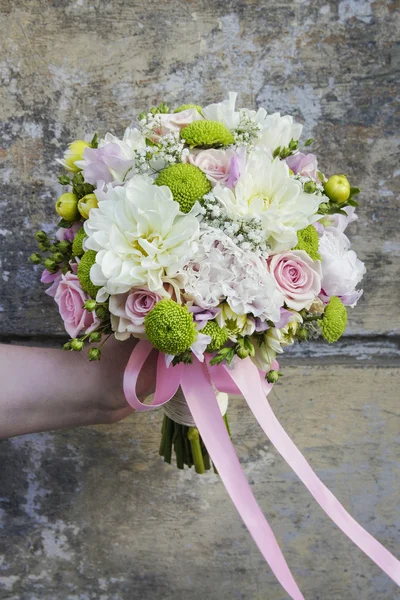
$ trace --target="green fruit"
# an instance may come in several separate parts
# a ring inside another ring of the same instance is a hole
[[[89,218],[89,213],[92,208],[98,208],[98,203],[96,195],[94,193],[90,193],[81,198],[78,203],[78,209],[81,216],[85,219]]]
[[[74,193],[68,192],[61,195],[58,199],[56,205],[56,210],[61,218],[67,221],[78,221],[81,216],[78,209],[78,198]]]
[[[330,177],[324,186],[324,190],[326,194],[332,202],[339,204],[343,204],[349,199],[350,195],[350,184],[346,176],[343,174],[341,175],[334,175]]]

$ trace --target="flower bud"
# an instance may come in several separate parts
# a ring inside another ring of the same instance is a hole
[[[60,217],[68,221],[76,221],[80,219],[80,214],[78,208],[78,198],[74,193],[68,192],[61,195],[58,199],[56,205],[56,210]]]
[[[106,317],[108,312],[106,308],[102,306],[99,306],[95,309],[96,315],[100,320],[104,320]]]
[[[94,193],[90,193],[81,198],[78,203],[78,209],[81,216],[86,219],[89,217],[89,213],[92,208],[98,208],[98,203],[96,195]]]
[[[51,257],[54,261],[54,262],[58,264],[59,263],[63,262],[65,258],[63,254],[60,252],[55,252]]]
[[[236,354],[240,359],[244,359],[248,357],[250,353],[248,349],[243,346],[239,346],[236,350]]]
[[[299,341],[307,341],[309,338],[309,333],[306,328],[302,327],[304,328],[299,328],[297,331],[297,337]]]
[[[48,271],[53,273],[57,271],[58,268],[56,263],[55,262],[52,258],[49,257],[44,260],[43,264]]]
[[[74,173],[78,173],[81,169],[75,164],[76,161],[83,160],[84,151],[86,147],[90,147],[89,143],[82,140],[76,140],[70,144],[67,150],[64,155],[64,159],[63,164],[67,170]]]
[[[304,192],[311,194],[315,192],[316,190],[316,183],[312,181],[309,181],[304,184]]]
[[[71,349],[71,344],[72,343],[68,342],[63,345],[63,350],[66,351],[70,351]]]
[[[89,361],[96,361],[100,360],[101,356],[101,350],[98,348],[91,348],[88,353],[89,359]]]
[[[48,236],[47,235],[43,230],[40,230],[35,233],[35,237],[38,242],[44,242],[48,240]]]
[[[271,370],[267,373],[266,374],[265,379],[270,383],[272,384],[278,382],[279,379],[281,375],[282,374],[275,370]]]
[[[89,341],[93,343],[94,342],[96,343],[101,341],[101,332],[97,331],[95,331],[91,333],[89,337]]]
[[[330,177],[324,186],[324,191],[331,201],[336,203],[340,205],[344,203],[349,199],[350,193],[350,184],[347,178],[344,174],[339,175],[334,175]]]
[[[42,257],[37,253],[33,253],[29,258],[30,262],[31,262],[34,264],[40,264],[42,261]]]
[[[318,212],[321,214],[325,214],[329,209],[329,205],[326,203],[321,203],[319,206]]]
[[[90,312],[91,312],[96,309],[97,304],[95,299],[89,299],[87,300],[86,300],[83,306],[84,306],[84,308]]]
[[[67,253],[70,250],[71,246],[71,242],[70,242],[67,240],[63,240],[59,242],[58,246],[58,250],[63,253]]]
[[[71,340],[71,349],[74,351],[81,351],[84,347],[84,342],[81,340],[77,338],[75,338]]]
[[[44,252],[48,250],[49,250],[50,246],[48,240],[44,242],[38,242],[37,246],[40,251]]]
[[[248,336],[247,335],[244,339],[244,347],[248,350],[249,354],[249,356],[254,357],[255,355],[255,349],[253,344]]]

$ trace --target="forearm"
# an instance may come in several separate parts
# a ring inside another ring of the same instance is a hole
[[[0,439],[34,432],[116,421],[127,416],[131,410],[124,400],[122,390],[123,371],[132,348],[132,343],[120,343],[110,340],[104,347],[102,361],[90,363],[85,353],[66,352],[61,350],[4,345],[0,345]],[[144,384],[139,392],[145,393]]]

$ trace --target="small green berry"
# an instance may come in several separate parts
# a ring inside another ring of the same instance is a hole
[[[57,269],[58,268],[56,263],[55,262],[52,258],[48,257],[43,262],[43,264],[47,270],[51,272],[55,272]]]
[[[71,242],[70,242],[67,240],[63,240],[59,242],[58,246],[58,250],[63,253],[65,254],[69,252],[71,247]]]
[[[31,262],[34,264],[41,264],[42,260],[42,259],[41,255],[37,253],[34,253],[30,255],[29,260]]]
[[[96,315],[100,320],[104,320],[107,318],[108,314],[108,313],[107,309],[103,306],[98,306],[95,310]]]
[[[102,334],[98,331],[93,331],[89,336],[89,341],[92,343],[97,343],[101,341]]]
[[[64,261],[65,259],[63,253],[59,252],[55,252],[52,256],[51,258],[58,264]]]
[[[87,300],[86,300],[83,306],[87,311],[91,312],[96,309],[97,304],[95,299],[89,299]]]
[[[77,338],[75,338],[71,340],[71,350],[76,351],[81,351],[84,347],[84,342],[81,340]]]
[[[316,190],[316,183],[313,181],[309,181],[304,184],[304,192],[311,194],[315,192]]]
[[[98,348],[91,348],[88,353],[89,361],[96,361],[100,360],[101,356],[101,350]]]
[[[43,242],[47,240],[48,238],[47,234],[42,230],[40,230],[35,233],[35,237],[38,242]]]
[[[271,370],[267,373],[266,374],[265,378],[268,382],[269,383],[273,384],[277,382],[278,382],[279,379],[281,375],[282,374],[275,370]]]

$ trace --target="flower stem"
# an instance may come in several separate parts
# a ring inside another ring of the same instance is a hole
[[[205,474],[205,469],[203,457],[200,442],[200,436],[197,428],[193,427],[190,427],[188,433],[188,439],[189,439],[192,451],[194,465],[195,467],[196,473],[201,474]]]

